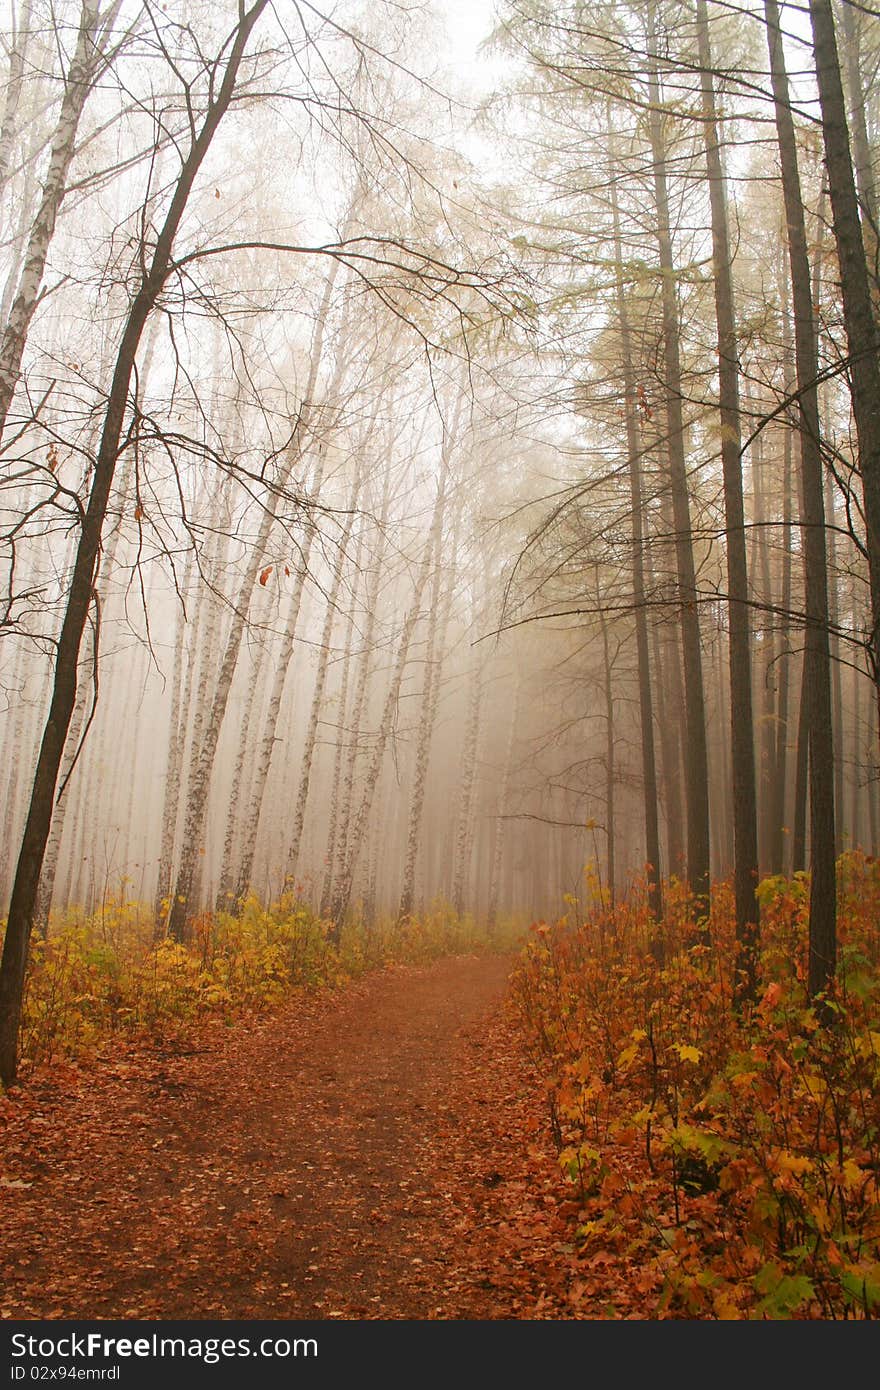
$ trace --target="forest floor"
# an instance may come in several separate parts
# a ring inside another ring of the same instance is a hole
[[[601,1292],[572,1281],[571,1229],[559,1204],[559,1171],[548,1135],[543,1094],[502,1005],[511,957],[462,954],[419,967],[395,966],[368,975],[339,991],[295,992],[281,1008],[230,1024],[214,1019],[165,1043],[129,1042],[77,1066],[62,1064],[35,1073],[0,1101],[0,1314],[3,1318],[542,1319],[608,1316],[609,1279]]]

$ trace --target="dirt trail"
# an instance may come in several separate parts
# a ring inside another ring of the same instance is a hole
[[[543,1137],[540,1097],[501,1010],[510,959],[459,955],[422,967],[397,967],[371,975],[339,994],[296,994],[283,1009],[231,1028],[211,1022],[183,1053],[131,1048],[122,1059],[46,1074],[0,1104],[0,1244],[3,1252],[0,1317],[433,1318],[570,1317],[554,1288],[552,1202],[526,1168],[537,1163],[547,1183],[553,1165]]]

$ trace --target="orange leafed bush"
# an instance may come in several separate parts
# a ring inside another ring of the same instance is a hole
[[[563,1172],[578,1201],[576,1240],[585,1267],[603,1253],[638,1266],[640,1292],[653,1301],[642,1316],[746,1318],[866,1318],[880,1314],[880,864],[851,853],[839,861],[840,965],[836,990],[821,1018],[805,993],[808,893],[803,878],[766,880],[758,890],[763,915],[759,999],[738,1012],[733,1008],[734,927],[730,886],[716,886],[709,925],[711,945],[696,944],[682,887],[670,884],[663,922],[651,922],[642,887],[625,903],[588,921],[536,928],[514,979],[514,1005],[532,1052],[546,1075],[549,1114]]]

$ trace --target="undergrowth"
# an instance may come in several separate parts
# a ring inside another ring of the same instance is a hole
[[[880,1310],[880,863],[851,852],[838,867],[840,960],[837,982],[821,1014],[806,995],[808,888],[805,878],[764,880],[760,887],[762,949],[758,1001],[737,1013],[733,1007],[734,925],[730,885],[717,885],[712,898],[709,945],[695,944],[686,892],[676,883],[667,884],[665,916],[659,926],[650,920],[643,888],[622,904],[594,912],[588,920],[536,925],[517,969],[513,997],[515,1012],[546,1083],[549,1117],[566,1185],[559,1198],[572,1209],[578,1263],[586,1272],[611,1259],[630,1267],[649,1317],[866,1319]]]
[[[121,1034],[145,1031],[165,1038],[212,1014],[234,1018],[240,1011],[266,1008],[280,1001],[292,987],[337,987],[367,971],[395,963],[422,963],[445,954],[484,949],[510,949],[517,930],[504,922],[491,934],[469,917],[460,918],[440,903],[417,919],[346,925],[337,944],[332,940],[331,925],[289,893],[268,907],[249,895],[238,912],[205,912],[194,918],[186,945],[167,937],[156,940],[155,920],[145,907],[123,895],[107,901],[92,915],[73,909],[53,918],[48,936],[33,934],[24,996],[20,1051],[23,1070],[58,1057],[79,1057]]]

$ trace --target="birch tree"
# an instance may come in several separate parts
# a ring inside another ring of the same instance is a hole
[[[78,127],[86,102],[105,63],[121,1],[117,0],[102,14],[98,0],[82,0],[76,47],[65,80],[64,94],[51,146],[49,164],[37,213],[31,229],[15,296],[0,341],[0,439],[3,434],[18,379],[30,325],[38,304],[48,254],[66,187],[69,168],[75,152]]]

